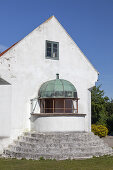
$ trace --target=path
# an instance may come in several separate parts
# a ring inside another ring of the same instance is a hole
[[[107,136],[101,139],[105,140],[103,141],[106,143],[111,147],[113,147],[113,136]]]

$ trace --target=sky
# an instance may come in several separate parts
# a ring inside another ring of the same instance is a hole
[[[39,25],[51,16],[54,15],[59,21],[66,30],[82,51],[85,55],[98,71],[100,73],[97,85],[101,85],[101,89],[105,91],[105,96],[108,96],[110,99],[113,98],[113,0],[0,0],[0,50],[1,52],[15,43],[24,37]]]

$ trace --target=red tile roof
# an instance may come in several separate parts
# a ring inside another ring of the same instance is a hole
[[[0,52],[0,57],[4,54],[10,49],[18,43],[17,41],[15,44],[14,44],[10,47],[1,53]]]

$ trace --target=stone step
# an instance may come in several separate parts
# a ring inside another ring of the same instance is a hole
[[[74,154],[71,153],[69,154],[53,154],[55,153],[51,154],[46,153],[42,154],[41,153],[39,154],[30,152],[29,154],[25,152],[17,152],[6,150],[5,153],[5,157],[7,154],[7,157],[21,159],[21,158],[32,159],[38,160],[39,159],[42,157],[45,159],[54,159],[58,160],[71,159],[75,159],[86,158],[90,158],[93,156],[89,153],[81,153],[83,152]],[[97,154],[99,154],[98,152]]]
[[[78,137],[74,138],[69,137],[67,138],[62,138],[64,137],[60,138],[54,138],[56,137],[52,138],[47,137],[41,138],[32,137],[24,136],[20,136],[18,139],[18,140],[23,141],[25,141],[23,140],[35,143],[45,143],[45,142],[49,143],[47,142],[52,143],[65,143],[69,141],[72,142],[81,142],[88,143],[88,142],[92,143],[93,141],[93,144],[96,140],[96,143],[99,142],[103,143],[103,140],[100,140],[98,137],[95,141],[93,137],[92,140],[81,138],[83,139],[76,138]]]
[[[75,159],[88,158],[94,156],[100,156],[108,154],[112,154],[113,152],[112,148],[108,147],[108,145],[104,144],[103,140],[96,136],[92,133],[80,132],[65,132],[39,133],[27,132],[22,136],[18,137],[18,140],[15,140],[13,144],[8,146],[10,147],[9,148],[5,150],[3,156],[6,157],[14,157],[19,159],[23,158],[30,159],[40,159],[40,157],[44,157],[46,159],[59,159],[57,160],[64,159]]]
[[[43,133],[36,134],[38,133],[30,133],[26,132],[28,133],[24,133],[24,137],[28,137],[35,138],[41,140],[48,139],[46,138],[53,139],[62,139],[67,140],[68,138],[78,140],[90,140],[88,139],[93,140],[94,138],[94,134],[90,133],[86,133],[85,131],[85,133],[81,133],[80,131],[80,133],[74,132],[73,133],[71,132],[67,133],[69,132],[65,133],[56,132],[54,133],[46,133],[48,132],[41,134]],[[95,139],[99,139],[99,137],[97,136],[95,136]]]
[[[71,153],[69,152],[74,153],[80,153],[78,152],[86,153],[84,152],[92,153],[101,152],[105,152],[107,151],[112,152],[112,149],[111,148],[107,148],[103,146],[104,147],[87,147],[89,148],[79,147],[76,148],[72,147],[63,148],[55,147],[51,148],[43,147],[32,149],[33,148],[28,148],[17,146],[10,145],[9,149],[12,151],[19,152],[17,151],[22,152],[29,152],[27,153],[31,152],[38,153],[44,153],[42,154],[47,153],[60,153],[58,154],[67,153]]]
[[[69,140],[70,141],[75,142],[73,141],[78,141],[83,142],[81,141],[90,142],[95,142],[93,141],[103,142],[103,140],[99,138],[100,137],[93,135],[95,134],[91,135],[90,139],[89,137],[87,138],[82,137],[80,138],[76,135],[79,135],[75,133],[73,137],[72,135],[71,137],[72,133],[69,137],[69,133],[68,136],[66,135],[61,136],[57,135],[59,136],[55,135],[49,135],[49,137],[47,133],[47,135],[45,134],[40,136],[40,134],[38,137],[38,134],[34,134],[22,136],[19,137],[18,140],[22,140],[29,141],[34,142],[32,141],[41,142],[49,142],[47,141],[56,142],[64,142]],[[89,136],[88,134],[87,136]]]
[[[58,160],[71,159],[79,159],[83,158],[84,159],[93,157],[93,155],[96,156],[101,156],[109,154],[109,152],[104,153],[98,152],[94,153],[96,154],[92,153],[87,153],[89,152],[84,153],[82,152],[76,153],[58,154],[60,153],[56,154],[58,153],[54,154],[56,153],[50,154],[46,153],[42,154],[42,153],[37,154],[39,153],[28,152],[30,153],[22,152],[18,152],[7,150],[5,150],[4,153],[4,157],[7,157],[20,159],[24,158],[29,159],[34,159],[36,160],[41,159],[42,156],[44,159],[54,159]]]
[[[91,145],[93,146],[98,145],[105,145],[107,146],[107,144],[105,144],[103,140],[99,139],[101,140],[97,139],[99,140],[87,141],[83,140],[85,141],[76,140],[74,141],[70,139],[66,140],[66,141],[61,139],[54,141],[56,140],[51,140],[47,139],[49,140],[39,141],[39,140],[35,138],[35,139],[27,137],[20,136],[22,137],[19,137],[18,141],[15,141],[15,143],[21,142],[19,143],[25,143],[23,142],[28,143],[35,144],[36,146],[36,144],[40,146],[41,144],[41,146],[45,146],[46,144],[53,145],[73,145],[77,146],[75,145],[79,146],[84,145],[84,146]]]
[[[48,142],[43,143],[39,143],[35,142],[37,143],[33,142],[25,141],[16,140],[15,142],[14,140],[14,144],[20,146],[30,148],[34,149],[32,148],[38,148],[43,147],[50,148],[52,147],[57,148],[55,147],[59,148],[57,147],[62,148],[71,147],[75,148],[82,147],[86,148],[90,146],[91,147],[98,147],[96,146],[103,147],[108,147],[108,145],[103,143],[99,143],[97,142],[96,144],[96,141],[92,143],[91,142],[85,143],[87,142],[82,143],[84,142],[80,143],[82,142],[69,142],[69,141],[65,143],[61,142],[63,143],[48,143],[50,142],[46,143]]]

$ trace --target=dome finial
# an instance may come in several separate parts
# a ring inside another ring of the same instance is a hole
[[[59,79],[59,74],[57,72],[56,77],[56,79]]]

